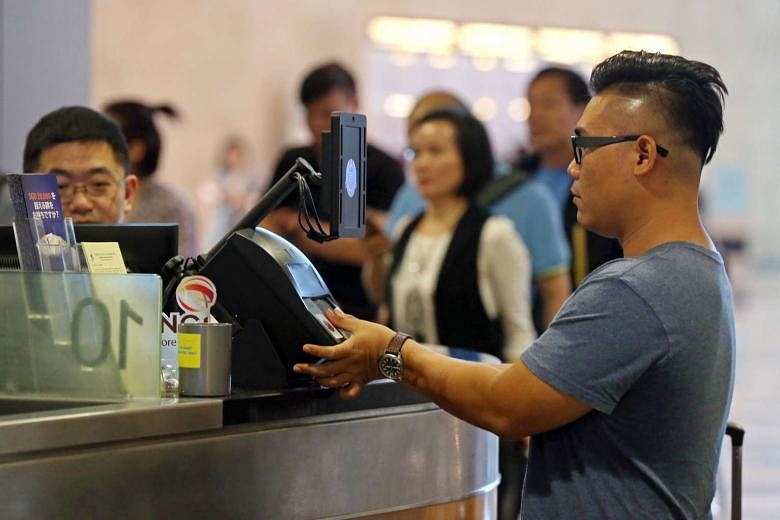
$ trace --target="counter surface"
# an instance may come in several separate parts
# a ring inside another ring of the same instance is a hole
[[[238,391],[228,399],[183,399],[176,402],[105,404],[91,404],[36,413],[0,415],[0,518],[116,517],[125,518],[215,517],[236,518],[357,518],[372,515],[393,517],[399,513],[474,502],[488,504],[476,517],[492,518],[492,499],[498,480],[498,438],[451,416],[403,386],[387,382],[370,385],[359,399],[343,402],[334,391],[310,388],[272,392]],[[0,411],[15,410],[10,404]]]

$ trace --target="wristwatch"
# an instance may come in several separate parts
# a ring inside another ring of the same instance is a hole
[[[406,340],[411,339],[410,335],[398,331],[390,341],[384,353],[378,360],[378,367],[381,374],[386,378],[396,381],[401,381],[403,377],[403,362],[400,353],[402,347]]]

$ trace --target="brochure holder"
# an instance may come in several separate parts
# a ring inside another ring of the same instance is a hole
[[[65,237],[46,232],[43,220],[35,218],[14,219],[13,225],[18,255],[22,271],[44,272],[81,272],[83,263],[80,257],[79,248],[77,243],[72,219],[68,217],[63,220],[65,231]]]

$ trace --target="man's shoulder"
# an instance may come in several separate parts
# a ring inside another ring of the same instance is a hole
[[[371,162],[374,167],[389,168],[396,170],[402,175],[404,174],[399,161],[380,148],[371,143],[367,143],[367,162]]]
[[[319,169],[319,160],[313,146],[297,146],[285,148],[279,156],[274,169],[273,182],[277,181],[291,168],[298,157],[301,157],[312,165],[315,169]]]
[[[366,205],[370,207],[384,211],[389,210],[397,191],[404,183],[404,172],[399,162],[383,151],[373,145],[367,144],[367,167],[366,175],[368,187]]]
[[[495,202],[491,207],[491,212],[506,216],[530,230],[542,226],[548,232],[551,227],[557,228],[561,225],[556,223],[561,219],[554,198],[547,188],[538,181],[528,177],[526,180]]]
[[[367,145],[367,155],[372,156],[376,158],[381,159],[391,160],[397,162],[389,154],[379,147],[368,141]]]
[[[616,280],[631,288],[634,292],[648,298],[666,298],[673,294],[686,294],[708,285],[720,283],[723,269],[722,259],[718,253],[694,244],[685,242],[671,242],[657,246],[637,257],[621,258],[613,260],[601,265],[586,278],[585,282],[594,283],[610,280]]]
[[[505,198],[514,202],[522,202],[526,204],[532,204],[540,206],[549,206],[554,209],[555,207],[555,201],[553,196],[548,189],[543,184],[526,173],[528,177],[518,186],[509,192]]]

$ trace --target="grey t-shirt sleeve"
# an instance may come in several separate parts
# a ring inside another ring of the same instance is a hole
[[[522,356],[522,360],[535,375],[558,390],[575,398],[601,412],[610,414],[626,391],[652,366],[662,360],[669,350],[669,343],[665,329],[653,309],[620,278],[597,278],[584,282],[565,304],[548,329]]]

